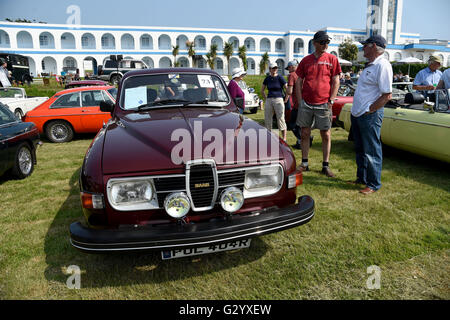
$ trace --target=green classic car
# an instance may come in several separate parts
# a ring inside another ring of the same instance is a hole
[[[384,117],[381,132],[381,138],[383,143],[389,146],[443,161],[450,162],[450,90],[436,90],[436,97],[435,102],[430,102],[424,101],[424,96],[417,92],[406,94],[404,99],[397,101],[391,101],[384,107]],[[343,107],[339,117],[339,124],[348,131],[350,131],[351,123],[351,111],[352,104],[347,104]]]

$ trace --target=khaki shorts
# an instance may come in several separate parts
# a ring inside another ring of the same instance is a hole
[[[297,119],[296,123],[299,127],[303,127],[322,130],[330,130],[332,123],[332,112],[327,103],[320,105],[310,105],[301,100],[299,107]]]

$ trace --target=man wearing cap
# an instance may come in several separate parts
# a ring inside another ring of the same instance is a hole
[[[289,71],[287,88],[285,100],[284,99],[285,105],[290,100],[291,110],[285,110],[285,117],[287,124],[287,128],[292,131],[297,139],[296,143],[293,147],[297,149],[301,149],[301,145],[300,143],[301,139],[301,135],[300,128],[296,123],[297,116],[298,112],[298,101],[294,87],[297,80],[298,76],[295,72],[298,65],[298,62],[295,60],[290,61],[285,69]]]
[[[332,106],[337,95],[340,83],[339,76],[342,71],[339,63],[337,57],[326,52],[331,38],[327,34],[325,31],[318,31],[313,38],[313,44],[315,48],[315,52],[302,59],[296,70],[298,77],[295,86],[296,94],[299,101],[299,108],[297,120],[297,124],[301,127],[301,136],[302,162],[298,169],[301,171],[309,171],[309,166],[308,161],[309,147],[312,125],[320,130],[322,141],[323,160],[321,173],[325,174],[328,177],[335,177],[334,173],[329,169],[329,159],[331,147]]]
[[[384,112],[384,106],[392,97],[392,90],[393,74],[392,67],[388,60],[384,57],[384,53],[387,42],[381,35],[374,35],[363,42],[364,57],[368,59],[368,63],[361,74],[359,78],[355,93],[351,110],[351,126],[353,134],[356,157],[357,171],[357,180],[348,182],[357,185],[365,185],[365,188],[360,190],[360,193],[367,195],[379,190],[381,186],[382,154],[382,149],[380,136],[381,128]]]
[[[233,100],[233,101],[237,98],[242,98],[245,104],[245,95],[242,89],[238,86],[238,81],[242,80],[246,73],[243,68],[237,67],[239,68],[234,68],[232,72],[232,79],[229,83],[228,85],[228,89]],[[238,108],[239,112],[243,114],[244,109]]]
[[[0,59],[0,82],[3,87],[10,87],[11,85],[9,78],[9,73],[7,69],[7,64],[6,60],[2,59]]]
[[[413,83],[413,89],[421,91],[425,98],[429,97],[433,97],[434,91],[440,80],[442,75],[442,73],[439,69],[442,63],[440,57],[436,56],[430,56],[428,63],[428,67],[425,68],[419,71],[416,76]]]

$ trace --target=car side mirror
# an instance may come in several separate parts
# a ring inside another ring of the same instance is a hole
[[[235,105],[240,108],[243,109],[244,107],[244,99],[240,97],[238,97],[234,99]]]
[[[108,101],[101,101],[100,104],[100,111],[105,112],[110,112],[111,114],[112,110],[113,112],[114,106],[110,101],[106,102]]]

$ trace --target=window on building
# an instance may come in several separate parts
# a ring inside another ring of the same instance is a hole
[[[150,37],[148,36],[143,36],[141,39],[141,45],[144,47],[149,47],[150,45]]]
[[[41,35],[39,36],[40,46],[48,46],[49,42],[48,40],[48,36],[46,35]]]
[[[45,70],[45,63],[43,59],[41,63],[42,69],[43,70]]]
[[[107,37],[102,37],[101,39],[101,43],[103,47],[108,47],[109,45],[109,38]]]
[[[83,36],[81,40],[82,44],[83,47],[87,47],[89,44],[89,38],[85,36]]]

